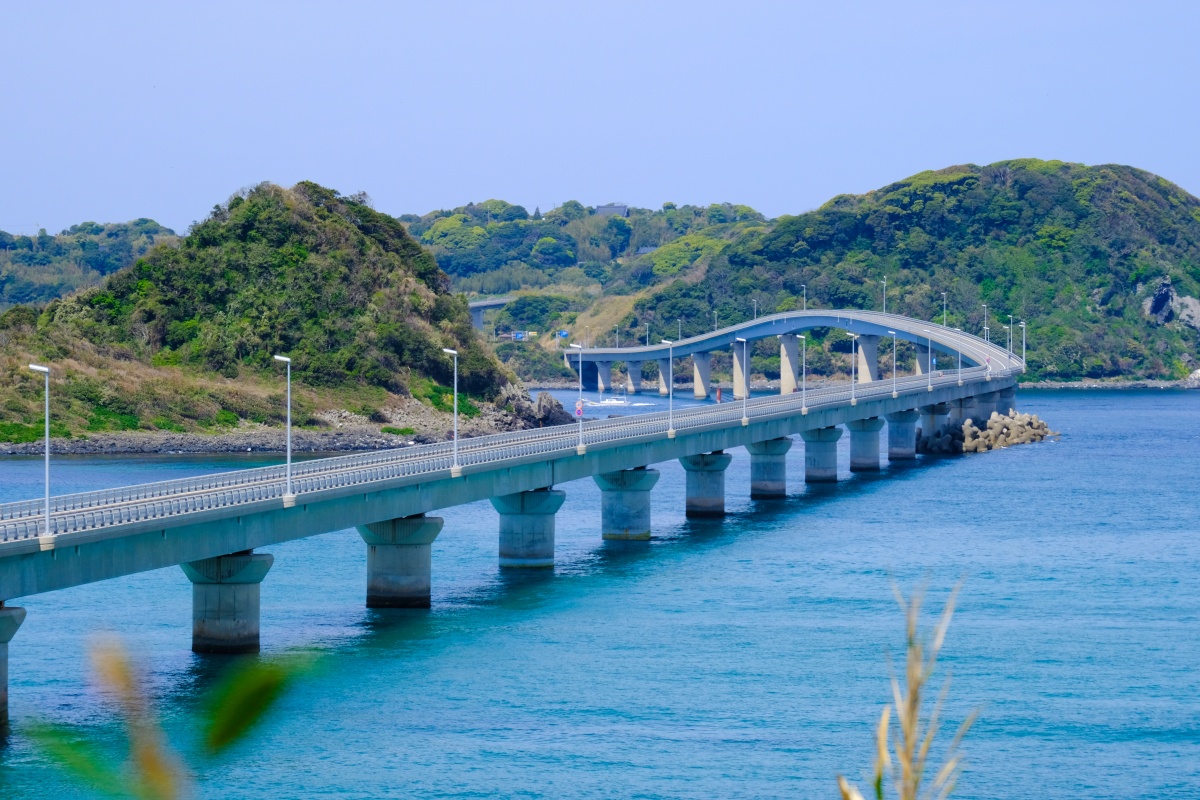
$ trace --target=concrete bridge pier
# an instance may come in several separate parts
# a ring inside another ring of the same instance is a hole
[[[929,347],[924,344],[914,344],[914,348],[916,352],[916,357],[915,374],[922,375],[929,374],[931,367],[931,352]]]
[[[837,481],[837,443],[842,434],[842,428],[835,426],[804,431],[800,434],[805,442],[805,483],[831,483]]]
[[[725,513],[725,472],[732,459],[731,455],[719,450],[711,453],[688,456],[679,459],[686,472],[686,498],[685,511],[687,517],[722,517]]]
[[[802,364],[800,353],[798,336],[794,334],[784,334],[779,336],[780,344],[780,392],[785,395],[796,392],[800,388]]]
[[[643,361],[626,361],[627,371],[626,390],[628,394],[638,394],[641,390]]]
[[[180,564],[193,586],[193,624],[192,651],[198,653],[234,654],[257,653],[260,649],[260,585],[275,560],[271,554],[244,551],[237,553]]]
[[[694,369],[694,398],[699,399],[706,399],[710,393],[711,375],[711,353],[706,352],[692,354]]]
[[[857,373],[859,382],[866,383],[879,380],[878,356],[878,344],[880,337],[875,335],[864,335],[858,337],[858,355]]]
[[[752,355],[752,345],[748,342],[745,346],[745,356],[743,349],[743,344],[735,341],[732,347],[732,371],[734,399],[742,399],[748,395],[747,381],[748,377],[748,360]]]
[[[975,396],[978,416],[976,422],[982,426],[990,417],[992,413],[999,410],[999,392],[986,392]]]
[[[9,643],[26,617],[26,609],[19,607],[11,607],[0,605],[0,733],[7,729],[9,719],[8,712],[8,655]]]
[[[1017,410],[1016,390],[1016,386],[1010,386],[999,391],[998,409],[1001,413],[1006,415]]]
[[[845,424],[851,433],[850,468],[852,472],[869,471],[878,471],[880,467],[880,437],[879,433],[883,426],[884,420],[878,417],[851,421]]]
[[[500,515],[499,530],[499,563],[501,567],[516,568],[552,568],[554,564],[555,532],[555,516],[565,500],[565,492],[547,488],[490,498],[491,502]]]
[[[604,393],[612,388],[612,376],[611,372],[612,362],[595,362],[597,370],[597,392]]]
[[[920,424],[923,436],[930,436],[934,435],[938,428],[947,421],[947,416],[951,410],[951,404],[947,403],[941,403],[923,406],[920,409],[922,415]]]
[[[951,408],[950,411],[949,420],[956,425],[960,425],[967,419],[978,419],[978,406],[974,397],[967,397],[950,403]]]
[[[649,540],[651,536],[651,490],[658,481],[660,474],[658,470],[643,468],[598,474],[593,477],[601,492],[601,518],[602,538],[606,540]]]
[[[431,546],[443,527],[443,518],[418,515],[370,524],[356,528],[368,546],[366,608],[429,608],[431,604]]]
[[[786,481],[786,456],[793,443],[791,438],[784,437],[745,445],[751,457],[751,497],[755,499],[776,498],[786,497],[787,490]]]
[[[888,424],[888,461],[912,460],[916,458],[915,445],[915,433],[916,425],[919,415],[915,409],[886,414],[885,418]]]
[[[672,379],[672,364],[670,359],[664,358],[659,358],[657,362],[659,374],[658,380],[659,396],[667,396],[671,393],[668,381]]]

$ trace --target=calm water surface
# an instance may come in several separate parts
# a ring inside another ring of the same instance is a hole
[[[727,475],[729,517],[722,522],[687,522],[683,515],[683,472],[676,463],[663,464],[654,507],[656,537],[650,544],[613,546],[598,539],[598,491],[590,479],[571,483],[558,522],[558,566],[552,573],[508,576],[496,569],[496,514],[486,502],[443,511],[446,526],[434,546],[434,609],[429,612],[375,612],[364,609],[365,547],[355,531],[342,531],[271,548],[277,559],[261,590],[263,651],[320,650],[323,668],[297,688],[251,744],[199,773],[202,797],[444,797],[835,798],[838,772],[861,778],[871,767],[873,727],[889,692],[886,656],[902,645],[902,621],[889,591],[892,578],[907,587],[928,579],[935,606],[960,577],[966,580],[943,662],[954,677],[947,715],[955,723],[976,706],[983,714],[965,744],[968,767],[957,796],[973,798],[1117,798],[1200,797],[1200,514],[1200,392],[1025,393],[1020,401],[1066,434],[1061,442],[887,468],[880,476],[849,476],[835,488],[804,489],[800,440],[788,456],[792,497],[766,504],[748,499],[748,455],[738,449]],[[85,652],[94,634],[113,631],[135,653],[175,742],[192,754],[196,702],[228,662],[190,653],[190,585],[178,567],[24,599],[29,617],[11,644],[11,697],[15,731],[0,758],[0,797],[89,797],[46,762],[23,733],[38,718],[73,723],[120,752],[123,737],[110,704],[91,685]],[[58,491],[75,491],[272,463],[275,458],[60,458],[54,466]],[[0,459],[0,502],[40,495],[40,461]]]

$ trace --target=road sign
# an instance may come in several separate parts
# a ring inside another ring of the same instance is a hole
[[[514,341],[523,341],[525,338],[525,332],[519,331],[515,331],[512,335]]]
[[[558,333],[559,338],[569,338],[569,330],[559,330]]]
[[[584,405],[582,400],[577,400],[575,406],[575,415],[581,417],[583,414]]]

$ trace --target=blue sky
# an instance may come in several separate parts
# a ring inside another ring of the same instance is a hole
[[[588,3],[5,3],[0,70],[4,93],[0,230],[58,230],[82,220],[118,221],[147,215],[181,231],[241,187],[265,180],[287,185],[309,178],[347,193],[366,190],[381,211],[417,213],[497,197],[545,210],[570,198],[592,205],[615,200],[643,206],[730,201],[749,204],[772,216],[812,209],[837,193],[866,191],[924,169],[1021,157],[1138,165],[1199,194],[1200,3],[639,3],[608,0]]]

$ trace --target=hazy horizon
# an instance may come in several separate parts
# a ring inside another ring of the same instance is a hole
[[[1200,191],[1200,165],[1194,154],[1199,56],[1192,44],[1200,6],[1018,3],[992,8],[947,4],[827,6],[757,3],[730,10],[716,3],[642,5],[614,2],[587,9],[554,5],[419,7],[373,4],[334,9],[318,4],[73,6],[69,4],[16,4],[5,8],[12,36],[1,53],[9,120],[0,135],[8,161],[0,204],[0,229],[15,233],[56,232],[81,221],[116,222],[147,216],[181,232],[239,189],[265,180],[287,186],[307,178],[348,194],[365,190],[382,212],[419,214],[495,197],[545,211],[571,198],[592,206],[617,200],[635,205],[744,203],[772,217],[813,209],[837,194],[866,192],[924,170],[1021,158],[1124,164],[1154,172],[1194,194]]]

